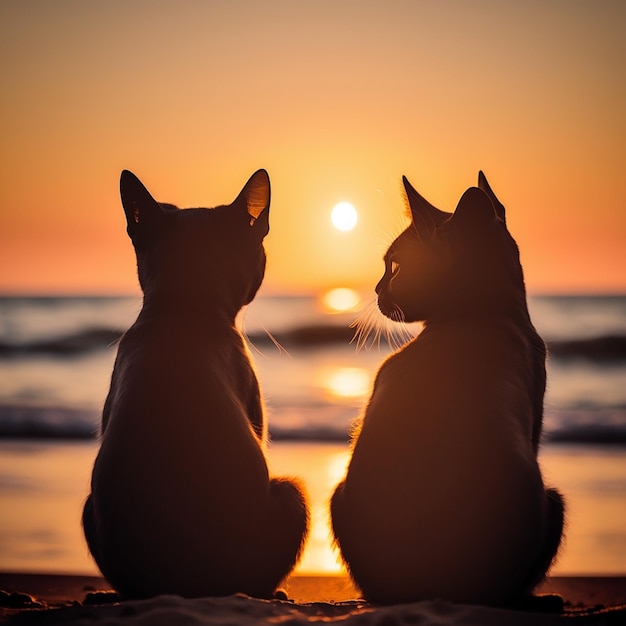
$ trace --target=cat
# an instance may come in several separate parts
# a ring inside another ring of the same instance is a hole
[[[264,451],[266,427],[259,385],[243,338],[234,321],[240,309],[252,301],[264,278],[266,258],[262,241],[269,230],[270,180],[265,170],[255,172],[232,204],[215,208],[178,209],[175,205],[157,203],[136,176],[128,171],[121,172],[120,191],[129,234],[136,253],[139,281],[143,291],[143,305],[137,319],[121,339],[102,416],[100,448],[93,467],[91,490],[83,510],[83,529],[91,553],[106,579],[122,597],[141,598],[170,593],[186,597],[230,595],[237,592],[269,598],[297,562],[308,531],[308,506],[303,488],[293,479],[269,478]]]
[[[505,210],[480,171],[478,185],[464,192],[453,215],[435,208],[403,178],[412,223],[393,242],[384,256],[385,272],[375,289],[381,313],[392,320],[424,321],[424,331],[383,363],[376,377],[372,394],[354,431],[352,453],[345,478],[337,487],[330,502],[334,540],[353,578],[367,600],[379,603],[407,602],[439,598],[455,602],[506,606],[533,601],[532,590],[541,581],[556,555],[563,531],[564,501],[558,490],[545,488],[537,460],[542,424],[546,349],[529,316],[518,247],[506,228]]]

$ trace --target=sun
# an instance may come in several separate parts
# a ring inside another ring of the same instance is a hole
[[[357,212],[353,205],[347,202],[340,202],[332,209],[331,216],[331,222],[336,229],[342,231],[350,231],[356,226],[358,218]]]

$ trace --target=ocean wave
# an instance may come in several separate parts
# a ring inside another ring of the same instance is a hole
[[[613,362],[626,360],[626,336],[620,335],[609,335],[606,336],[584,339],[553,341],[548,343],[549,353],[553,358],[562,359],[582,359],[599,362]]]
[[[65,335],[20,342],[0,340],[0,358],[43,355],[60,357],[69,356],[77,356],[85,353],[114,347],[124,332],[117,328],[93,327]],[[353,327],[331,324],[315,324],[300,326],[277,333],[258,331],[246,333],[246,338],[251,345],[259,347],[271,346],[276,343],[288,349],[308,350],[337,344],[354,345],[355,331]],[[608,335],[590,338],[548,341],[549,355],[556,360],[584,359],[593,362],[606,364],[617,363],[626,361],[626,335]],[[398,341],[407,338],[399,332]]]
[[[616,444],[621,445],[626,444],[626,406],[616,406],[614,407],[584,407],[572,409],[547,409],[544,419],[544,429],[543,438],[545,442],[554,443]]]
[[[0,357],[11,357],[48,355],[60,357],[78,355],[115,346],[122,334],[120,329],[102,328],[88,328],[78,332],[56,337],[45,338],[20,342],[0,341]]]
[[[73,440],[92,439],[97,437],[100,412],[95,410],[50,406],[8,405],[0,405],[0,439],[52,439]]]
[[[92,440],[97,438],[101,412],[95,410],[55,407],[0,405],[0,439],[55,440]],[[626,445],[626,407],[618,407],[610,409],[580,409],[547,412],[545,420],[543,441],[549,444]],[[350,436],[350,413],[332,405],[306,406],[272,407],[269,418],[270,440],[275,441],[295,441],[348,443]]]
[[[0,341],[0,358],[28,356],[71,356],[114,347],[124,332],[119,329],[113,328],[90,328],[60,336],[22,341]],[[271,346],[277,343],[285,347],[306,349],[312,347],[343,343],[348,344],[353,340],[355,333],[353,327],[323,324],[298,327],[274,334],[265,331],[245,333],[246,341],[255,346]]]
[[[607,445],[626,445],[626,429],[622,427],[609,424],[594,424],[571,429],[558,429],[554,431],[545,433],[544,438],[544,443],[560,443],[562,444],[571,443]]]
[[[292,329],[277,333],[258,332],[245,334],[248,341],[254,345],[269,345],[276,342],[288,348],[307,348],[342,343],[348,344],[352,342],[355,336],[355,329],[348,326],[321,324],[296,327]]]

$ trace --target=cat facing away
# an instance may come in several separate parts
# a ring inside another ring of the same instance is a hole
[[[563,530],[564,504],[558,490],[545,488],[537,460],[542,424],[546,349],[530,320],[518,247],[506,228],[505,210],[480,171],[478,185],[464,192],[453,215],[431,205],[404,179],[412,223],[391,245],[385,255],[385,273],[376,287],[380,312],[392,320],[423,321],[425,330],[381,365],[369,400],[354,434],[352,455],[344,481],[336,489],[330,502],[334,537],[350,573],[368,600],[383,603],[407,602],[438,598],[456,602],[496,605],[510,605],[532,600],[532,590],[546,573],[557,552]]]
[[[296,481],[269,477],[264,452],[266,429],[259,385],[244,340],[234,322],[240,309],[252,301],[264,277],[266,258],[262,242],[269,229],[270,180],[265,170],[255,172],[232,204],[211,209],[202,208],[184,209],[156,202],[134,173],[122,171],[120,189],[129,235],[136,251],[139,280],[145,296],[138,318],[121,338],[102,417],[101,444],[93,469],[90,494],[83,509],[83,527],[88,546],[103,575],[122,596],[137,598],[169,593],[189,597],[241,593],[268,598],[297,562],[308,530],[308,509],[304,493]]]

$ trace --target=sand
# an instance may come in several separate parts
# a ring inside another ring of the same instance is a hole
[[[626,572],[623,547],[624,477],[623,452],[607,453],[606,449],[549,447],[544,454],[544,471],[566,492],[571,503],[567,543],[551,577],[538,592],[559,592],[567,602],[564,615],[547,615],[454,605],[443,602],[426,602],[390,607],[374,607],[359,600],[359,594],[347,577],[331,575],[338,556],[331,550],[327,517],[327,496],[346,470],[347,447],[335,444],[273,444],[270,452],[273,474],[286,475],[294,468],[305,478],[312,505],[312,530],[300,569],[284,584],[290,602],[256,600],[243,597],[191,600],[168,596],[141,602],[94,604],[111,596],[90,596],[91,604],[84,602],[88,593],[109,588],[104,580],[96,576],[64,576],[42,572],[75,572],[96,571],[87,553],[78,521],[91,465],[96,448],[95,444],[36,446],[30,442],[21,452],[5,443],[0,453],[8,477],[29,477],[26,483],[38,487],[24,491],[21,501],[10,491],[0,503],[3,526],[0,530],[7,539],[0,547],[0,569],[13,573],[28,568],[39,574],[0,573],[0,588],[8,593],[0,596],[0,622],[55,624],[159,624],[238,625],[275,624],[282,626],[322,623],[360,625],[445,624],[461,625],[626,624]],[[45,537],[60,538],[56,543],[32,544],[31,539],[44,523]],[[576,576],[580,572],[601,571],[606,577]],[[30,595],[37,601],[27,606],[28,597],[11,595],[14,591]],[[317,571],[330,572],[325,576],[307,575]]]
[[[626,624],[626,577],[552,577],[538,589],[538,593],[560,593],[566,602],[564,613],[551,614],[459,605],[438,601],[422,602],[384,607],[370,605],[359,599],[357,590],[346,576],[293,576],[283,585],[289,600],[258,600],[241,595],[222,598],[185,599],[175,596],[163,596],[143,601],[116,602],[115,597],[105,592],[110,588],[103,578],[92,576],[74,576],[0,573],[0,589],[4,590],[0,619],[1,623],[76,624],[85,623],[137,625],[141,624],[172,625],[181,624],[250,626],[260,624],[277,624],[281,626],[322,623],[371,626],[377,625],[430,624],[521,626],[563,624]]]

